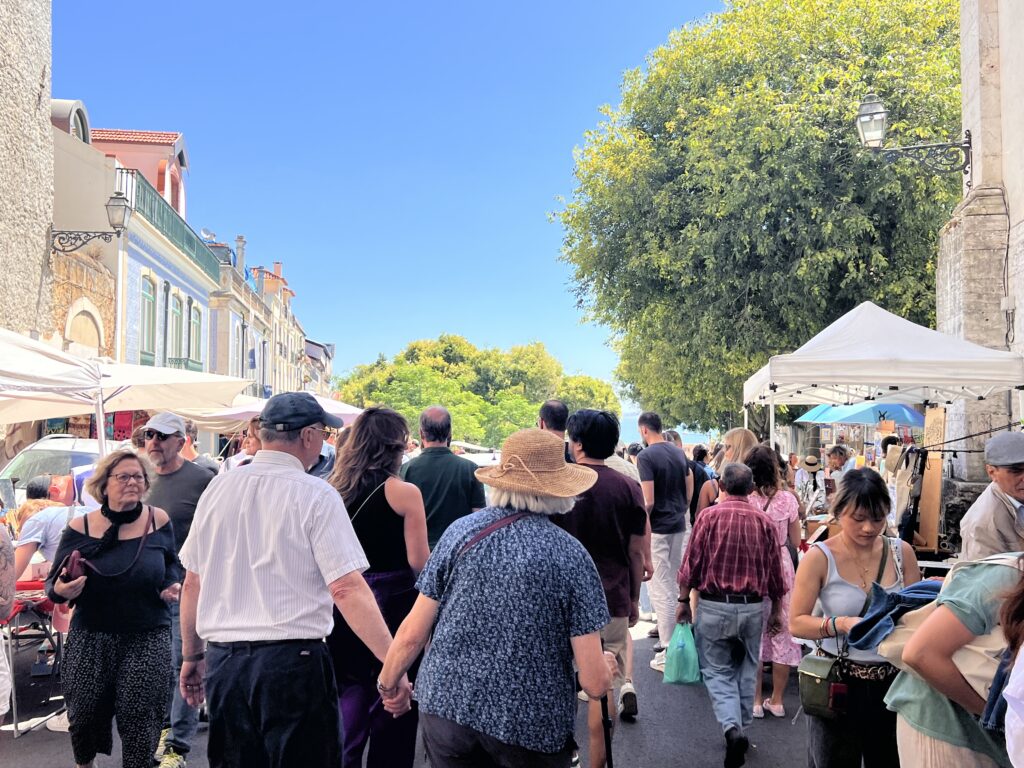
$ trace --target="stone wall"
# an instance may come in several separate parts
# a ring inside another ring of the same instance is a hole
[[[51,260],[51,269],[53,281],[53,324],[65,338],[65,347],[68,341],[65,330],[74,316],[80,312],[86,312],[96,319],[103,339],[98,351],[101,356],[113,357],[115,344],[115,278],[101,262],[98,245],[90,251],[88,245],[85,250],[68,254],[56,253]]]
[[[48,239],[53,209],[53,145],[50,126],[51,74],[51,0],[0,0],[0,106],[0,269],[4,273],[0,298],[0,327],[20,332],[36,332],[44,337],[52,333],[51,287],[48,269],[49,251]]]
[[[1003,272],[1007,243],[1007,213],[1002,189],[983,187],[974,189],[957,208],[940,234],[940,250],[936,268],[936,313],[938,330],[994,349],[1006,349],[1006,318],[1001,308]],[[958,401],[947,405],[947,439],[983,431],[1007,423],[1007,396],[1000,395],[985,401]],[[985,477],[982,456],[976,453],[960,453],[953,461],[954,477],[967,480],[979,480]],[[954,448],[979,450],[984,444],[984,438],[952,444]]]

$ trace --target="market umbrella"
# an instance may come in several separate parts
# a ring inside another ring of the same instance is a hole
[[[187,408],[214,408],[228,406],[240,391],[250,383],[245,379],[167,368],[114,363],[100,359],[82,360],[16,334],[0,331],[0,423],[6,424],[95,413],[98,425],[104,424],[104,412],[124,410],[181,410]],[[106,453],[104,429],[97,429],[101,455]]]
[[[796,422],[829,424],[833,423],[875,425],[880,421],[891,420],[898,424],[919,427],[924,426],[924,415],[906,405],[898,403],[886,403],[869,402],[845,406],[825,406],[821,412],[809,419],[812,411],[799,418]]]
[[[795,423],[832,423],[830,422],[821,420],[819,417],[823,414],[829,413],[834,407],[826,404],[820,404],[813,407],[804,414],[795,420]]]

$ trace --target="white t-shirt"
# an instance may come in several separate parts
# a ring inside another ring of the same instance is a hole
[[[196,630],[204,640],[220,642],[324,638],[333,628],[333,601],[327,585],[350,572],[365,570],[369,565],[338,492],[322,479],[306,474],[298,458],[279,451],[261,450],[244,470],[216,476],[198,502],[192,527],[179,555],[185,568],[201,577]]]

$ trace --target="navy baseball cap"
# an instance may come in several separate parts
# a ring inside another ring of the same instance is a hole
[[[318,422],[323,423],[326,427],[339,428],[344,424],[340,417],[328,414],[311,394],[304,392],[291,392],[275,395],[268,400],[259,418],[262,427],[280,432],[299,429]]]

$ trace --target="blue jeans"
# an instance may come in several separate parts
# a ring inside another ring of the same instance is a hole
[[[752,722],[755,679],[758,670],[761,644],[763,604],[731,604],[708,601],[701,599],[699,603],[695,619],[694,632],[700,667],[716,718],[722,726],[723,733],[733,727],[743,728]]]
[[[169,697],[169,726],[171,731],[165,744],[180,754],[187,754],[198,727],[198,709],[192,707],[181,697],[179,680],[182,663],[182,643],[179,612],[179,603],[173,601],[170,605],[171,621],[171,640],[172,662],[174,672],[171,691]]]

